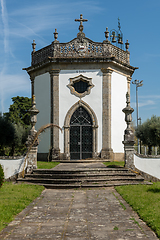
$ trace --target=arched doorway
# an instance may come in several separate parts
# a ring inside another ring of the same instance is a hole
[[[93,138],[92,121],[91,117],[88,112],[89,111],[85,110],[81,105],[78,109],[76,109],[71,118],[70,123],[70,159],[81,159],[92,158],[92,154],[93,150],[92,148],[93,144]]]
[[[74,139],[73,135],[75,134],[75,138],[77,143],[82,144],[83,144],[83,146],[88,145],[87,142],[89,138],[84,136],[88,135],[88,137],[90,132],[91,134],[91,139],[90,143],[93,145],[89,147],[92,149],[92,154],[91,151],[87,151],[87,147],[85,152],[82,155],[83,151],[76,151],[80,153],[81,153],[81,157],[84,158],[96,157],[97,155],[98,132],[98,121],[96,115],[89,105],[85,102],[81,100],[80,100],[74,104],[68,111],[65,118],[63,127],[64,129],[64,155],[66,159],[80,159],[80,154],[75,158],[73,153],[75,152],[73,151],[72,150],[72,155],[71,157],[71,152],[73,145],[72,146]],[[82,141],[78,141],[79,139],[78,137],[76,140],[77,133],[81,134],[81,139],[83,135],[83,137]],[[79,114],[83,116],[77,120],[77,116],[79,116]],[[73,132],[74,128],[75,129],[79,131],[74,133]],[[75,122],[78,121],[82,123],[80,124]],[[78,147],[75,142],[75,147],[79,148]],[[86,144],[84,144],[85,142],[86,140]],[[78,132],[81,131],[81,133]],[[84,127],[79,127],[82,126]],[[82,145],[81,146],[81,150],[82,146]]]

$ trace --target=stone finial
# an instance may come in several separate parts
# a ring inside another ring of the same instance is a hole
[[[129,45],[128,38],[125,44],[126,50],[128,53]]]
[[[36,46],[35,40],[33,40],[32,46],[33,52],[35,52]]]
[[[59,42],[57,41],[58,35],[57,29],[56,28],[54,34],[54,40],[55,38],[54,42]]]
[[[106,39],[105,42],[109,42],[108,37],[109,39],[109,34],[108,27],[106,27],[106,31],[104,32],[105,34]]]
[[[130,130],[131,130],[131,127],[130,127],[132,120],[132,113],[134,110],[135,109],[131,108],[130,103],[130,96],[128,92],[126,94],[126,100],[127,106],[122,110],[125,114],[125,120],[127,124],[127,129]]]

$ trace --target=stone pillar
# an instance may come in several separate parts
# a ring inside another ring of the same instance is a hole
[[[51,70],[50,73],[51,94],[51,120],[50,118],[51,123],[52,123],[59,126],[59,74],[60,70]],[[57,128],[51,128],[51,150],[50,157],[51,155],[51,160],[55,160],[60,159],[59,139],[59,129]]]
[[[109,68],[107,69],[101,69],[101,70],[103,74],[102,93],[102,102],[103,100],[102,107],[102,143],[101,158],[112,159],[113,159],[113,151],[111,148],[111,77],[113,70]]]
[[[135,166],[134,165],[134,145],[135,141],[134,140],[134,134],[131,128],[132,116],[133,108],[130,107],[130,96],[127,91],[126,97],[126,101],[127,105],[122,111],[125,113],[125,120],[127,124],[127,128],[125,129],[124,136],[124,142],[123,140],[125,155],[125,167],[134,170]]]
[[[32,99],[32,107],[29,111],[31,114],[31,123],[32,127],[29,134],[26,144],[28,148],[28,151],[26,156],[27,166],[27,173],[32,173],[30,172],[34,171],[32,170],[37,168],[37,147],[39,143],[37,138],[36,140],[36,136],[37,132],[35,129],[35,125],[37,121],[37,115],[39,112],[38,108],[37,110],[36,107],[35,97],[33,94]]]

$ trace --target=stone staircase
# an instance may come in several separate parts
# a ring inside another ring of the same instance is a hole
[[[37,169],[32,172],[32,174],[26,174],[24,178],[18,179],[18,182],[25,182],[35,184],[42,185],[47,188],[88,188],[117,186],[121,185],[138,184],[146,184],[143,178],[135,173],[131,172],[127,169],[121,167],[117,168],[113,168],[107,167],[101,163],[96,164],[86,163],[80,163],[82,164],[76,163],[62,163],[52,169]]]

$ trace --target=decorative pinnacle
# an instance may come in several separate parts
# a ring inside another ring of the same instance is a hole
[[[109,42],[108,37],[109,39],[109,34],[108,27],[106,27],[106,31],[104,32],[105,34],[106,40],[104,41]]]
[[[128,39],[125,44],[126,50],[127,52],[129,48],[129,44]]]
[[[55,42],[57,42],[58,34],[57,30],[56,28],[54,34]]]
[[[33,48],[33,52],[35,52],[36,46],[35,40],[33,40],[32,47]]]
[[[88,20],[87,19],[83,19],[83,15],[81,13],[80,15],[80,19],[75,19],[76,23],[77,21],[80,22],[79,31],[82,32],[83,32],[83,22],[87,22]]]

